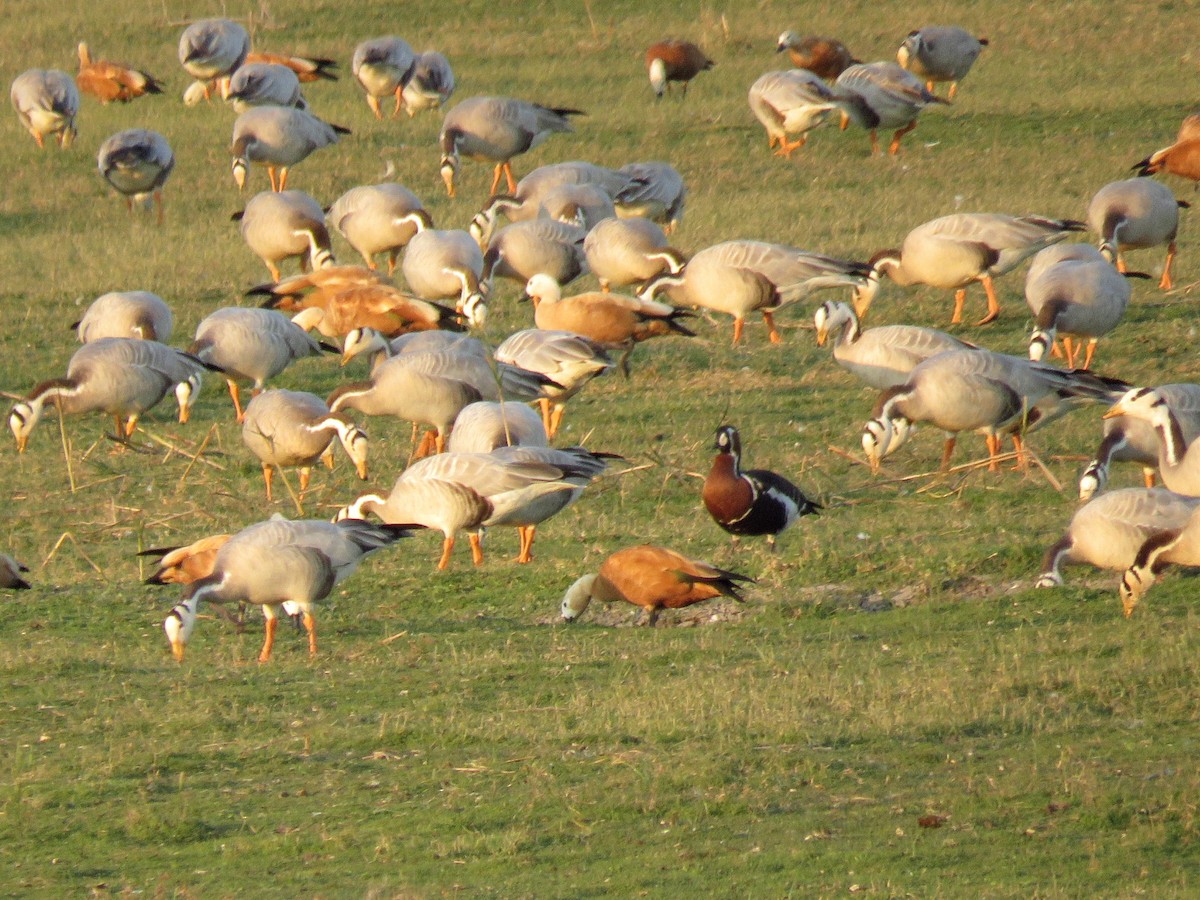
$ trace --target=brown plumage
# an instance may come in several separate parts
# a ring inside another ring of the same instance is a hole
[[[828,81],[834,80],[846,69],[858,61],[843,43],[834,38],[811,35],[801,37],[790,31],[782,33],[778,41],[776,52],[787,52],[794,67],[805,69]]]
[[[281,65],[293,70],[300,82],[312,82],[322,79],[334,81],[338,79],[337,73],[330,71],[338,66],[335,60],[327,58],[297,56],[267,52],[252,51],[247,55],[244,64],[260,63]]]
[[[1137,171],[1139,175],[1146,176],[1165,172],[1200,183],[1200,114],[1191,114],[1184,119],[1175,142],[1171,145],[1159,150],[1137,163],[1131,168]]]
[[[371,328],[389,338],[412,332],[438,329],[463,330],[455,310],[408,294],[392,286],[383,283],[351,286],[338,291],[313,291],[302,297],[283,295],[272,301],[274,308],[297,313],[293,320],[306,329],[316,328],[325,337],[343,337],[356,328]]]
[[[157,570],[144,583],[157,585],[174,584],[187,585],[212,573],[217,553],[229,538],[229,534],[220,534],[200,539],[186,546],[173,548],[156,548],[140,551],[139,556],[160,556]]]
[[[606,559],[596,574],[585,575],[573,584],[562,599],[561,614],[565,620],[572,621],[582,613],[593,598],[606,602],[627,602],[643,609],[642,624],[653,627],[662,609],[678,609],[720,596],[727,596],[738,602],[745,602],[739,591],[740,583],[753,582],[751,578],[715,567],[660,546],[640,545],[616,552]]]
[[[669,83],[674,81],[682,84],[682,93],[686,95],[688,82],[701,72],[709,69],[715,66],[715,62],[709,59],[698,46],[690,42],[669,39],[654,44],[648,48],[645,54],[645,62],[651,84],[658,99],[669,89]]]
[[[292,298],[293,305],[278,304],[277,308],[294,312],[311,305],[324,306],[327,298],[349,288],[376,285],[393,285],[391,278],[377,271],[358,265],[338,265],[299,274],[274,283],[264,284],[253,287],[246,292],[247,296],[259,295]],[[304,302],[299,302],[299,298],[304,298]]]
[[[75,79],[78,89],[97,98],[104,104],[114,101],[126,102],[145,94],[162,94],[162,88],[153,77],[143,71],[105,60],[92,60],[87,43],[78,44],[79,71]]]

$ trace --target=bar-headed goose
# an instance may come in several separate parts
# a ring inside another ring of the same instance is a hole
[[[740,343],[746,314],[759,310],[768,328],[771,343],[779,343],[781,339],[774,322],[773,313],[780,308],[804,298],[816,290],[842,286],[860,290],[867,284],[870,267],[862,263],[842,260],[782,245],[750,240],[734,240],[713,245],[695,254],[679,274],[661,274],[647,282],[638,295],[651,300],[664,290],[676,305],[709,308],[732,315],[734,319],[733,344]]]
[[[0,589],[25,590],[32,588],[30,584],[22,577],[22,573],[28,573],[28,567],[16,560],[8,554],[0,553]]]
[[[574,332],[534,328],[520,331],[511,335],[495,349],[494,357],[497,361],[511,364],[544,375],[554,383],[545,387],[545,396],[539,400],[545,432],[552,438],[557,434],[565,411],[566,402],[583,388],[586,383],[612,368],[613,362],[602,345]]]
[[[1134,560],[1123,574],[1119,592],[1125,618],[1130,617],[1139,602],[1165,568],[1171,564],[1193,568],[1200,565],[1200,519],[1193,508],[1191,515],[1182,523],[1148,536],[1136,553]]]
[[[494,234],[484,255],[483,281],[490,284],[496,277],[508,278],[522,284],[538,274],[546,275],[564,286],[588,271],[584,248],[585,230],[577,225],[561,222],[548,218],[538,218],[509,224]]]
[[[645,52],[645,62],[651,86],[658,100],[669,90],[671,81],[682,84],[682,95],[686,96],[687,88],[690,81],[702,72],[712,68],[716,65],[695,43],[674,39],[669,39],[652,44]]]
[[[856,299],[857,313],[864,318],[885,274],[899,285],[923,284],[956,291],[952,323],[961,322],[967,285],[979,281],[984,287],[988,302],[988,313],[976,324],[984,324],[998,318],[1000,310],[993,279],[1010,271],[1040,250],[1087,228],[1082,222],[1034,216],[1014,217],[1002,214],[956,213],[927,222],[910,230],[900,248],[881,251],[871,259],[872,272],[868,284]]]
[[[200,20],[189,25],[181,35],[178,50],[178,57],[184,69],[199,83],[203,84],[203,99],[209,99],[218,82],[223,82],[221,89],[227,86],[229,77],[245,60],[250,51],[251,44],[249,34],[243,26],[228,19],[214,18]]]
[[[909,33],[898,50],[897,57],[899,65],[925,81],[927,89],[933,93],[935,82],[950,82],[947,100],[954,101],[958,84],[965,77],[988,42],[987,38],[978,38],[958,26],[928,26]]]
[[[377,525],[356,519],[333,523],[315,520],[288,520],[276,517],[236,532],[218,551],[212,573],[188,585],[182,602],[170,611],[163,627],[176,659],[181,661],[194,626],[200,602],[218,603],[243,602],[262,606],[265,622],[265,640],[257,660],[263,663],[271,658],[279,607],[291,603],[301,614],[308,634],[309,655],[316,655],[317,645],[313,605],[328,596],[334,587],[352,574],[366,555],[409,535],[411,530],[399,525]]]
[[[748,95],[750,108],[767,132],[770,148],[777,147],[774,155],[787,158],[806,143],[808,132],[826,121],[834,110],[838,108],[836,95],[820,77],[805,69],[765,73],[752,84]],[[798,135],[794,141],[788,141],[788,134]]]
[[[1164,172],[1196,182],[1200,180],[1200,114],[1193,113],[1183,120],[1174,143],[1153,153],[1134,165],[1132,169],[1137,171],[1139,175],[1146,176]]]
[[[105,104],[113,101],[128,102],[137,97],[147,94],[159,94],[163,92],[161,85],[148,73],[131,67],[106,60],[94,60],[85,41],[78,44],[79,68],[75,78],[76,85],[81,92],[95,97]]]
[[[466,341],[469,345],[478,344],[481,352],[487,353],[482,343],[464,334],[441,330],[425,330],[406,333],[390,339],[372,328],[356,328],[347,333],[344,338],[341,362],[343,367],[356,356],[366,353],[370,354],[372,372],[384,359],[409,353],[422,353],[447,349]]]
[[[235,71],[231,78],[226,98],[239,114],[255,106],[272,106],[294,107],[305,110],[309,107],[301,92],[300,82],[295,72],[287,66],[268,63],[247,63]]]
[[[447,447],[447,453],[488,453],[501,447],[515,446],[536,447],[549,447],[549,440],[540,415],[530,407],[520,403],[485,401],[481,401],[467,405],[457,417]]]
[[[787,51],[793,66],[810,71],[826,81],[832,81],[848,68],[859,62],[842,42],[834,38],[813,35],[801,36],[790,30],[782,33],[777,40],[776,53]]]
[[[110,414],[114,418],[118,438],[128,438],[133,434],[140,416],[159,402],[174,389],[180,408],[180,421],[186,423],[191,404],[200,387],[200,375],[206,365],[195,357],[157,342],[130,338],[111,337],[84,344],[69,360],[66,376],[39,383],[25,399],[14,404],[8,420],[20,453],[25,451],[31,433],[47,404],[55,405],[62,415],[99,411]]]
[[[164,216],[162,189],[175,164],[174,154],[165,137],[158,132],[145,129],[130,129],[113,134],[103,142],[98,152],[98,168],[105,180],[125,199],[128,210],[132,213],[134,203],[138,202],[148,209],[152,199],[157,209],[159,225],[163,224]]]
[[[568,116],[584,114],[578,109],[548,107],[513,98],[489,96],[480,96],[464,100],[451,109],[445,117],[439,138],[442,156],[440,170],[450,196],[455,196],[455,176],[461,157],[495,162],[495,173],[489,194],[494,194],[502,176],[506,177],[509,193],[516,193],[517,185],[511,166],[512,158],[537,146],[552,134],[573,131]]]
[[[1167,253],[1159,286],[1164,290],[1172,289],[1171,267],[1177,252],[1176,237],[1179,221],[1179,208],[1190,206],[1185,202],[1176,200],[1171,190],[1161,183],[1142,178],[1134,178],[1111,183],[1101,188],[1093,197],[1088,206],[1087,217],[1089,228],[1101,236],[1100,250],[1111,261],[1115,261],[1119,271],[1126,272],[1124,252],[1131,249],[1140,249],[1166,245]]]
[[[123,291],[106,293],[97,298],[88,308],[81,319],[72,325],[81,343],[87,343],[107,337],[135,338],[166,343],[172,334],[175,316],[165,302],[157,295],[146,291]]]
[[[351,67],[353,75],[365,92],[368,104],[377,119],[383,119],[381,100],[394,95],[395,106],[391,116],[399,115],[402,104],[404,87],[409,83],[416,65],[416,57],[408,43],[399,37],[385,36],[364,41],[358,44],[353,53]]]
[[[425,210],[422,202],[411,190],[397,183],[382,183],[351,188],[334,202],[326,216],[328,224],[338,231],[363,258],[369,268],[376,268],[374,257],[380,253],[388,253],[388,275],[394,274],[399,255],[422,225],[409,218],[410,214]]]
[[[437,109],[446,103],[453,94],[456,86],[455,77],[449,62],[444,55],[436,51],[427,51],[417,56],[411,77],[402,92],[402,104],[410,117],[427,110]]]
[[[895,156],[899,151],[901,139],[916,127],[918,116],[924,108],[935,103],[949,103],[930,92],[917,78],[896,64],[888,62],[852,65],[840,74],[832,89],[838,99],[843,115],[841,126],[844,130],[850,121],[869,132],[873,156],[880,153],[877,131],[881,129],[896,129],[888,148],[888,154]]]
[[[317,201],[301,190],[262,191],[250,199],[242,212],[234,217],[240,219],[240,233],[251,251],[262,260],[277,283],[281,278],[280,265],[283,261],[293,258],[299,259],[303,270],[306,260],[311,269],[322,269],[335,265],[330,238],[325,222],[325,212]]]
[[[628,163],[618,169],[618,173],[632,177],[635,182],[613,198],[618,216],[625,218],[634,217],[644,217],[661,224],[667,234],[671,234],[678,226],[683,217],[686,204],[687,188],[681,174],[667,162],[659,161]]]
[[[59,70],[30,69],[18,75],[11,85],[10,100],[22,125],[34,138],[39,148],[44,148],[47,135],[54,135],[61,149],[69,147],[77,133],[75,122],[80,103],[79,91],[70,76]]]
[[[1158,468],[1163,485],[1168,489],[1187,496],[1200,496],[1200,449],[1194,449],[1196,442],[1188,443],[1181,416],[1172,409],[1167,394],[1158,389],[1135,388],[1120,397],[1104,416],[1107,420],[1120,416],[1137,419],[1149,424],[1158,437]]]
[[[646,281],[664,272],[679,273],[687,261],[679,250],[670,246],[664,230],[656,223],[645,217],[606,219],[598,223],[588,232],[583,245],[588,267],[597,278],[603,291],[609,290],[610,286],[622,287]]]
[[[239,190],[244,189],[250,162],[266,165],[272,190],[279,191],[285,190],[289,169],[317,150],[337,142],[340,135],[349,134],[349,129],[327,123],[305,111],[291,107],[263,106],[249,109],[238,117],[233,126],[231,153],[233,157],[232,171]]]
[[[566,622],[575,621],[587,608],[592,600],[629,603],[643,609],[640,624],[653,628],[663,609],[680,609],[721,595],[743,603],[741,592],[745,583],[753,583],[754,579],[688,557],[662,546],[640,545],[618,551],[607,558],[596,573],[583,576],[572,584],[561,601],[560,614]]]
[[[424,211],[416,211],[407,217],[418,231],[408,242],[401,267],[405,279],[414,294],[429,300],[454,300],[458,310],[464,313],[473,326],[482,324],[486,315],[484,279],[484,256],[478,245],[468,232],[457,229],[433,229],[431,220]]]

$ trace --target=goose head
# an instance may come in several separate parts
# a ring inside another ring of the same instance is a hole
[[[867,422],[863,430],[861,441],[863,449],[870,463],[873,474],[878,474],[882,459],[889,455],[906,442],[912,430],[911,424],[907,419],[881,416]]]
[[[191,409],[200,391],[202,384],[200,373],[196,373],[176,385],[174,390],[179,410],[179,422],[184,425],[189,421]]]
[[[40,419],[42,412],[42,404],[28,401],[19,401],[11,409],[9,419],[9,426],[14,435],[19,453],[24,453],[31,433]]]
[[[182,662],[186,646],[194,629],[200,597],[196,595],[192,595],[176,606],[169,612],[163,623],[163,628],[172,651],[173,656],[177,662]]]
[[[556,280],[546,273],[537,273],[528,280],[525,292],[525,296],[534,302],[535,307],[542,302],[553,303],[562,299],[561,287]]]
[[[370,512],[376,507],[385,503],[385,498],[374,494],[367,494],[359,497],[349,505],[340,509],[332,521],[338,522],[350,519],[356,519],[365,520]]]
[[[1101,418],[1108,419],[1124,415],[1134,418],[1152,422],[1160,418],[1165,418],[1170,413],[1166,402],[1157,391],[1147,388],[1135,388],[1125,393]]]
[[[344,366],[354,357],[364,353],[389,353],[389,344],[382,334],[373,328],[365,327],[351,329],[345,336],[340,364]]]
[[[486,322],[488,311],[487,303],[483,295],[478,291],[473,291],[459,304],[459,312],[463,314],[469,326],[473,328],[482,328]]]
[[[356,472],[360,480],[366,480],[368,476],[367,460],[368,448],[368,437],[363,429],[346,418],[338,417],[333,420],[337,423],[337,431],[338,437],[347,455],[355,466]]]
[[[565,622],[571,622],[578,618],[587,608],[592,598],[592,589],[596,576],[595,574],[589,574],[581,577],[574,582],[563,596],[560,607],[560,614]]]
[[[814,323],[816,330],[816,339],[818,346],[824,346],[828,340],[831,333],[835,333],[849,323],[854,322],[854,314],[849,306],[845,303],[833,301],[827,301],[814,313]]]

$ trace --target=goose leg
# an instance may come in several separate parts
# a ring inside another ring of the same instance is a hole
[[[779,157],[790,158],[792,152],[803,147],[806,143],[806,137],[802,136],[795,141],[789,143],[785,138],[780,141],[779,148],[775,151],[774,155]]]
[[[395,275],[394,274],[397,264],[399,250],[393,248],[388,255],[388,272],[389,276]],[[370,269],[375,269],[376,267],[372,259],[368,264]]]
[[[953,312],[951,322],[953,324],[959,324],[962,320],[962,314],[966,296],[966,292],[965,288],[960,288],[955,292]]]
[[[1090,369],[1092,361],[1094,357],[1098,341],[1095,339],[1090,339],[1087,345],[1083,366],[1084,369]]]
[[[286,184],[289,171],[289,167],[285,166],[280,168],[279,181],[279,186],[278,191],[283,192],[286,188]]]
[[[437,455],[445,451],[446,438],[447,436],[438,428],[434,441]]]
[[[262,607],[265,621],[264,631],[265,633],[264,642],[257,660],[261,663],[269,661],[273,646],[275,633],[277,625],[277,616],[275,608],[269,604]]]
[[[1017,470],[1025,470],[1028,466],[1028,460],[1025,451],[1025,446],[1023,438],[1020,434],[1014,433],[1012,436],[1014,450],[1017,456],[1017,462],[1013,468]],[[1000,440],[997,437],[997,451],[999,451]]]
[[[548,438],[553,438],[561,426],[561,422],[565,413],[565,404],[557,404],[553,410],[551,428],[548,434]]]
[[[165,218],[165,213],[162,193],[160,189],[153,192],[153,197],[157,210],[157,223],[160,227],[164,224]]]
[[[877,156],[881,153],[876,130],[870,130],[869,135],[872,149],[871,154],[873,156]]]
[[[391,117],[396,119],[403,108],[403,86],[398,86],[394,92],[395,102],[395,106]]]
[[[272,277],[273,282],[278,283],[281,279],[281,271],[273,261],[267,261],[267,266]]]
[[[952,101],[954,100],[957,90],[957,82],[952,82],[947,95],[947,100]]]
[[[551,402],[548,398],[542,397],[537,400],[542,416],[543,425],[548,437],[553,437],[552,425],[553,419],[553,414],[551,406]]]
[[[311,467],[301,467],[299,474],[299,481],[300,495],[302,498],[309,486],[311,478]]]
[[[520,547],[519,554],[516,561],[519,563],[528,563],[532,561],[532,546],[534,542],[536,531],[536,526],[531,525],[517,528],[520,539]]]
[[[983,325],[995,320],[1000,315],[1000,308],[998,299],[996,295],[993,279],[989,274],[986,273],[979,279],[983,285],[987,296],[988,307],[988,311],[984,318],[978,321],[975,325]]]
[[[126,439],[128,439],[132,436],[136,429],[138,421],[138,416],[135,414],[129,417],[124,426],[123,434]]]
[[[514,176],[510,162],[506,161],[502,167],[504,173],[506,177],[509,194],[517,194],[517,183]]]
[[[957,440],[956,436],[952,435],[947,437],[944,443],[942,456],[940,466],[940,471],[945,471],[949,469],[950,460],[955,448]]]
[[[236,420],[241,425],[244,421],[244,411],[240,401],[240,391],[236,382],[230,379],[227,379],[228,388],[235,408]]]
[[[646,627],[653,627],[655,626],[661,610],[659,607],[651,607],[646,610],[641,619],[640,624]]]
[[[317,655],[317,643],[315,619],[309,610],[305,610],[302,615],[302,621],[308,636],[309,651],[310,657]]]
[[[1001,447],[1001,439],[998,435],[990,434],[986,436],[986,443],[989,456],[988,472],[999,472],[999,464],[997,460]]]
[[[734,319],[733,344],[735,346],[740,342],[744,325],[744,319],[740,317]]]
[[[494,178],[488,195],[495,195],[503,173],[503,164],[498,163],[495,167],[494,172]]]
[[[774,323],[772,313],[767,310],[763,310],[762,313],[763,318],[769,330],[769,339],[771,343],[778,344],[783,341]]]
[[[272,487],[274,475],[274,469],[270,464],[264,463],[262,466],[263,475],[266,489],[266,497],[268,502],[273,502],[273,496]]]
[[[481,532],[474,532],[469,535],[469,540],[472,556],[472,561],[475,566],[479,566],[483,564],[482,537]]]
[[[448,567],[452,550],[456,539],[452,536],[448,536],[444,538],[442,555],[437,565],[438,570],[443,571]]]
[[[272,192],[278,192],[282,190],[282,188],[277,186],[276,179],[276,171],[274,166],[268,165],[267,170]]]
[[[368,104],[376,118],[382,120],[383,118],[379,99],[368,93],[367,98]]]
[[[1124,257],[1124,255],[1118,252],[1116,260],[1116,267],[1119,273],[1125,274],[1128,270]]]
[[[894,156],[898,154],[902,137],[916,128],[916,122],[915,118],[912,122],[895,132],[889,146],[888,154]]]
[[[1077,351],[1074,340],[1069,336],[1063,336],[1062,341],[1065,355],[1065,359],[1067,368],[1075,368],[1074,362]]]
[[[40,149],[44,149],[45,146],[43,136],[36,131],[30,131]]]
[[[848,128],[850,121],[850,117],[846,112],[842,111],[840,114],[839,130],[844,131]]]
[[[1169,290],[1173,288],[1173,281],[1171,275],[1171,269],[1177,250],[1177,246],[1175,241],[1171,241],[1168,245],[1167,256],[1162,277],[1159,284],[1160,289]]]
[[[1155,487],[1156,483],[1156,469],[1152,467],[1143,467],[1143,479],[1145,487],[1149,489]]]

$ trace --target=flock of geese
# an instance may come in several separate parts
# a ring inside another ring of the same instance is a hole
[[[1162,289],[1170,289],[1180,204],[1165,185],[1140,176],[1098,189],[1083,221],[986,213],[954,213],[911,228],[899,246],[864,260],[845,260],[761,240],[731,239],[686,255],[669,242],[685,207],[685,180],[671,164],[654,160],[611,169],[581,161],[545,165],[517,180],[512,161],[558,133],[572,131],[577,110],[507,97],[473,96],[447,109],[438,140],[441,176],[451,197],[464,158],[494,165],[491,196],[465,229],[437,229],[416,193],[395,182],[353,187],[327,208],[287,183],[294,167],[350,132],[313,114],[302,86],[337,77],[335,60],[255,52],[245,27],[223,18],[188,25],[179,42],[179,62],[194,80],[183,96],[188,106],[225,99],[237,110],[230,147],[232,179],[244,190],[255,166],[264,166],[271,189],[252,196],[239,216],[241,236],[272,279],[247,291],[265,306],[220,308],[202,320],[187,350],[170,347],[175,317],[161,298],[144,291],[113,292],[96,299],[76,327],[81,346],[62,376],[39,383],[10,411],[9,424],[22,453],[48,404],[62,415],[100,411],[113,417],[118,438],[130,441],[143,414],[172,394],[185,424],[208,371],[225,377],[245,446],[261,463],[268,501],[277,469],[298,468],[301,499],[319,462],[331,464],[338,444],[365,481],[368,441],[360,417],[387,416],[413,422],[414,459],[386,494],[368,493],[345,505],[333,522],[279,517],[163,552],[152,582],[187,586],[163,626],[176,659],[182,659],[201,602],[261,605],[266,623],[260,662],[270,658],[280,609],[300,620],[316,653],[314,606],[371,554],[424,527],[444,534],[438,569],[449,566],[457,535],[466,532],[479,565],[484,528],[510,526],[519,530],[519,562],[530,562],[536,527],[578,499],[614,456],[577,447],[551,448],[570,397],[618,364],[628,376],[630,353],[649,339],[693,336],[695,307],[728,314],[738,344],[750,314],[762,315],[770,342],[781,341],[773,314],[821,289],[848,289],[851,303],[828,300],[814,314],[818,344],[831,343],[834,361],[881,393],[861,440],[872,467],[901,448],[917,422],[945,431],[944,468],[962,431],[983,434],[994,468],[1006,437],[1021,451],[1025,434],[1085,403],[1108,403],[1106,436],[1080,484],[1085,504],[1047,557],[1039,586],[1062,584],[1061,566],[1077,562],[1124,571],[1120,592],[1127,615],[1167,564],[1199,564],[1200,451],[1188,452],[1200,429],[1200,385],[1140,389],[1089,371],[1100,339],[1118,325],[1130,300],[1126,252],[1164,246]],[[893,132],[887,151],[894,156],[926,107],[951,101],[987,42],[958,27],[936,26],[909,33],[892,62],[862,63],[837,39],[784,32],[777,43],[796,68],[766,73],[749,88],[748,102],[776,154],[787,158],[804,146],[809,130],[834,119],[865,129],[877,154],[880,130]],[[904,325],[861,327],[884,280],[955,291],[952,322],[962,321],[967,288],[978,281],[988,301],[981,325],[1002,314],[993,282],[1032,258],[1025,291],[1035,324],[1027,359],[995,353],[932,328]],[[647,544],[619,551],[570,587],[560,605],[564,620],[577,619],[592,598],[636,604],[652,626],[662,610],[738,593],[750,578]],[[107,104],[163,92],[158,80],[136,69],[96,58],[80,43],[79,74],[31,69],[14,80],[10,95],[19,120],[41,148],[51,138],[67,149],[75,137],[81,90]],[[732,535],[775,537],[820,506],[778,472],[742,469],[740,434],[722,425],[701,499],[716,523]],[[403,39],[383,36],[357,45],[350,66],[374,116],[415,114],[447,105],[457,86],[449,61],[439,52],[416,54]],[[127,204],[155,205],[159,222],[175,155],[163,134],[131,127],[100,144],[97,169]],[[328,398],[266,386],[294,362],[330,352],[371,358],[369,378],[341,384]],[[513,279],[532,302],[535,327],[512,334],[493,350],[466,331],[484,324],[493,283]],[[694,43],[669,39],[646,50],[646,73],[658,99],[717,65]],[[1138,163],[1139,176],[1165,172],[1200,181],[1200,117],[1191,116],[1174,144]],[[1148,487],[1102,493],[1112,462],[1141,462]],[[0,586],[28,588],[19,563],[0,554]],[[331,229],[362,256],[362,266],[336,262]],[[590,272],[601,290],[568,296],[563,287]],[[1099,237],[1098,249],[1066,238],[1090,230]],[[1066,369],[1043,361],[1061,352]],[[283,277],[291,259],[302,272]],[[1156,467],[1166,487],[1151,487]]]

